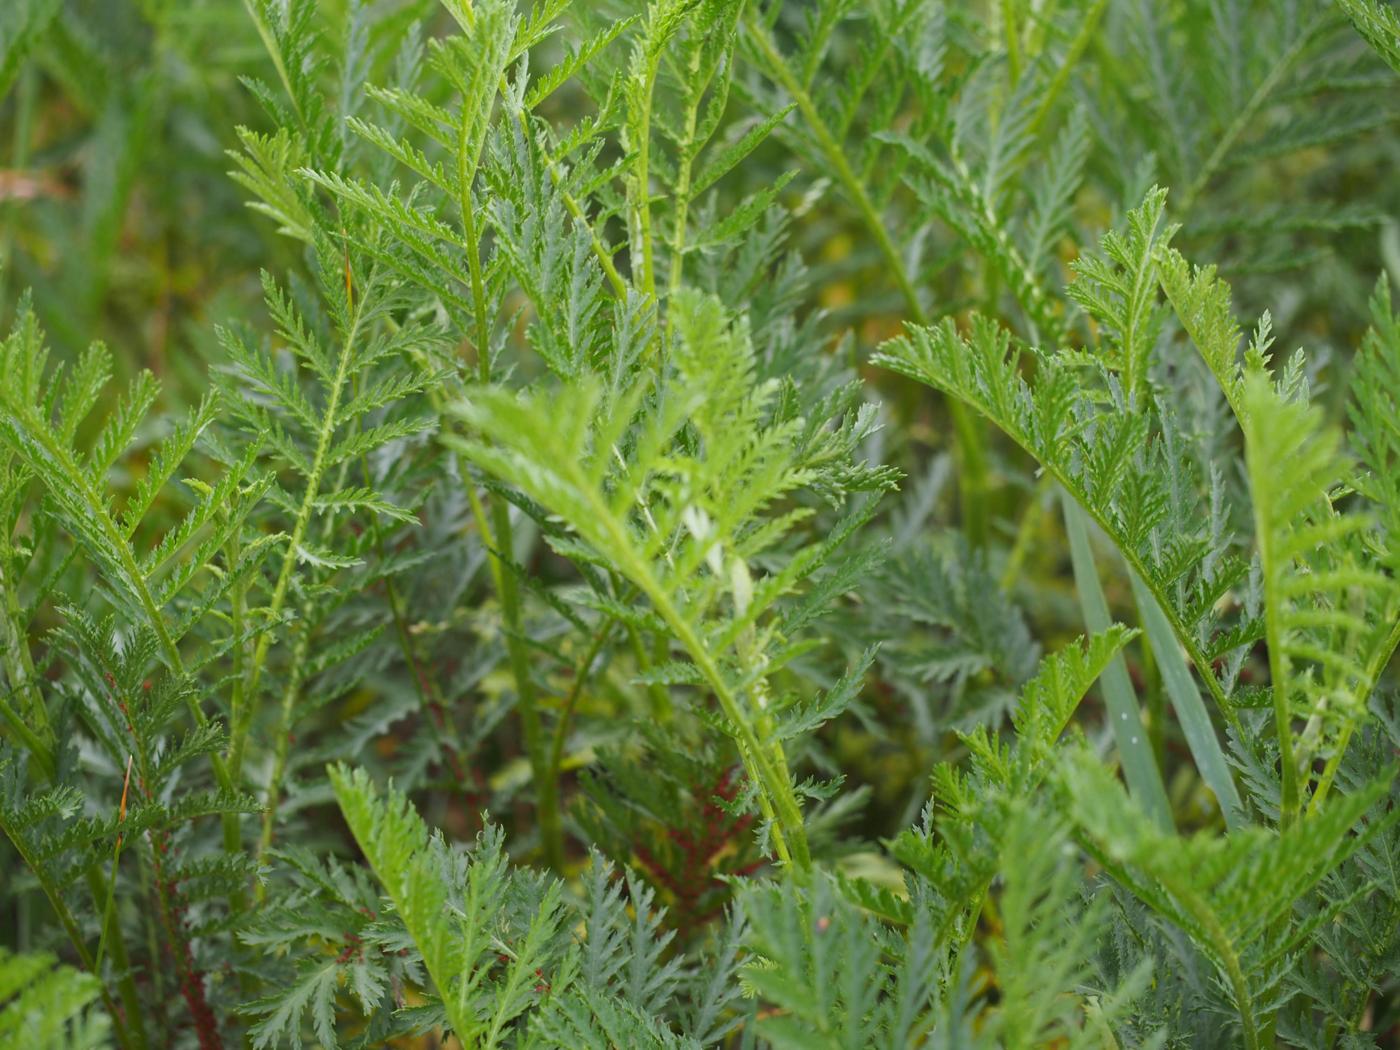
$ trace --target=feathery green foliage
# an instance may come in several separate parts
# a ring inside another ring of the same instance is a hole
[[[1379,0],[1058,0],[198,0],[19,0],[0,11],[0,809],[0,1045],[157,1047],[834,1048],[1381,1048],[1400,1030],[1400,732],[1391,659],[1400,639],[1400,317],[1394,308],[1397,16]]]

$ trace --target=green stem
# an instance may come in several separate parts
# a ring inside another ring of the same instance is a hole
[[[449,765],[459,788],[466,789],[468,785],[465,774],[453,750],[459,737],[455,719],[448,707],[434,678],[429,677],[423,667],[413,642],[405,613],[402,599],[392,576],[386,576],[384,580],[386,596],[400,649],[421,706],[437,714],[441,728],[450,743],[444,750],[453,755],[453,760]],[[387,557],[383,534],[376,516],[370,524],[377,558],[382,563]],[[365,485],[371,488],[371,476],[367,457],[361,457],[361,468]]]
[[[257,10],[252,0],[244,0],[244,6],[249,18],[253,22],[265,50],[273,63],[287,100],[302,130],[305,142],[309,145],[315,142],[315,137],[301,108],[297,92],[293,89],[289,73],[276,38]],[[312,157],[314,162],[319,163],[320,157]]]
[[[654,639],[652,653],[648,652],[638,629],[634,625],[628,624],[626,630],[629,644],[638,667],[646,675],[654,666],[665,662],[666,656],[664,649],[668,641],[663,634]],[[653,716],[661,723],[669,722],[673,712],[669,695],[663,684],[653,681],[647,685]]]
[[[635,138],[636,158],[632,210],[638,232],[639,247],[642,257],[642,290],[651,300],[655,298],[655,266],[650,201],[650,124],[655,82],[659,71],[660,53],[649,56],[645,69],[641,97],[642,103],[635,127],[630,130]]]
[[[890,268],[890,272],[910,310],[912,320],[920,325],[926,323],[925,313],[899,251],[889,234],[863,183],[851,167],[845,151],[832,133],[811,95],[793,73],[765,28],[749,12],[746,23],[774,78],[790,96],[809,127],[835,178],[856,208],[864,225],[868,228]]]
[[[670,595],[658,584],[645,563],[629,554],[628,565],[618,566],[646,596],[695,664],[715,694],[722,710],[738,733],[740,752],[749,773],[759,785],[758,798],[761,810],[771,825],[775,850],[796,879],[805,883],[812,866],[801,810],[787,772],[785,758],[780,765],[773,758],[782,755],[780,742],[770,739],[760,740],[753,721],[743,707],[707,646],[672,601]],[[616,549],[630,552],[630,538],[623,533],[607,507],[598,506],[598,518],[609,530]]]
[[[247,582],[243,581],[234,585],[230,594],[230,628],[235,642],[232,652],[230,712],[230,724],[234,729],[243,724],[246,695],[244,690],[247,650],[245,637]],[[242,847],[240,814],[226,813],[220,818],[225,852],[232,854],[240,851]],[[236,531],[228,544],[227,555],[230,572],[236,570],[241,556],[241,538]],[[230,906],[235,913],[242,913],[246,907],[247,899],[242,889],[236,889],[230,895]],[[230,779],[236,784],[240,780],[242,755],[240,750],[235,764],[230,755],[229,768]]]
[[[303,678],[302,670],[309,656],[310,642],[310,631],[303,616],[296,632],[297,638],[293,650],[288,680],[284,688],[275,738],[274,762],[267,791],[257,854],[259,866],[263,864],[271,845],[280,804],[280,797],[288,763],[296,706]],[[256,893],[259,901],[265,900],[267,883],[259,881]]]
[[[108,931],[113,924],[115,896],[120,860],[124,839],[120,829],[120,823],[125,819],[126,796],[130,783],[130,769],[132,760],[129,756],[120,809],[119,830],[115,838],[112,857],[110,879],[108,883],[105,903],[102,909],[102,923],[97,952],[95,958],[95,968],[100,967],[106,945]]]
[[[513,531],[507,503],[493,500],[491,517],[495,527],[490,526],[475,487],[468,483],[468,498],[478,531],[486,547],[493,584],[502,604],[505,639],[521,717],[522,732],[537,791],[537,814],[547,864],[562,871],[563,859],[562,827],[560,822],[557,777],[551,774],[545,757],[540,716],[524,638],[519,593],[512,567],[503,563],[502,554],[513,557]],[[483,385],[492,382],[485,286],[480,257],[480,237],[470,195],[476,172],[471,163],[473,152],[466,149],[464,140],[457,151],[459,196],[458,205],[463,225],[464,248],[467,257],[476,332],[478,379]],[[571,216],[588,227],[592,249],[617,297],[624,298],[627,288],[612,259],[579,203],[563,186],[564,180],[547,156],[545,165]],[[516,114],[522,133],[529,139],[528,114],[521,108]],[[467,124],[464,120],[461,135],[466,135]],[[438,705],[447,719],[446,708]]]
[[[690,202],[690,188],[696,151],[695,136],[701,99],[707,83],[696,83],[699,73],[699,50],[692,54],[684,131],[683,137],[677,145],[679,158],[673,196],[675,202],[670,247],[670,272],[667,292],[673,297],[681,285],[683,275],[684,249]]]
[[[1246,1050],[1261,1050],[1263,1044],[1254,1014],[1253,1001],[1240,959],[1228,934],[1221,925],[1215,913],[1208,907],[1197,904],[1194,894],[1174,884],[1175,880],[1167,879],[1162,884],[1179,899],[1207,936],[1225,972],[1239,1013]]]
[[[306,485],[274,588],[267,615],[269,625],[276,624],[285,605],[298,556],[315,513],[315,505],[328,464],[342,398],[350,377],[350,368],[364,315],[364,297],[351,305],[352,317],[344,336],[335,374],[330,386]],[[296,632],[297,638],[274,737],[274,766],[267,793],[258,851],[260,861],[270,846],[289,749],[291,732],[303,669],[309,650],[309,631],[302,616]],[[243,724],[236,727],[230,750],[241,766],[247,738],[259,707],[261,675],[266,663],[273,632],[269,629],[260,635],[253,655],[246,692]],[[265,886],[260,884],[257,892],[260,900],[265,893]]]
[[[681,158],[675,195],[676,199],[671,244],[670,274],[668,281],[668,294],[674,296],[681,286],[683,274],[684,246],[689,204],[689,185],[692,173],[693,159],[687,150]],[[689,131],[693,132],[694,116],[692,112]]]
[[[284,608],[300,550],[314,514],[315,504],[326,469],[343,391],[349,376],[350,364],[363,316],[363,301],[352,317],[351,325],[343,341],[335,376],[330,387],[327,405],[322,417],[311,469],[266,614],[269,624],[275,624]],[[256,714],[259,686],[272,638],[272,631],[265,631],[259,637],[249,669],[249,679],[246,690],[248,700],[244,726],[238,728],[229,753],[237,759],[240,769],[248,730]]]
[[[232,653],[230,713],[232,736],[230,743],[229,764],[230,774],[236,782],[241,774],[244,732],[240,732],[247,721],[247,681],[249,653],[244,638],[247,620],[247,583],[239,583],[233,587],[230,597],[230,620],[232,635],[237,640]],[[228,553],[230,568],[235,567],[241,554],[241,538],[236,532],[230,541]],[[227,826],[224,832],[227,840],[228,832]]]
[[[562,850],[555,852],[556,847],[562,847],[562,831],[559,825],[558,784],[548,773],[548,763],[536,689],[530,669],[529,656],[523,633],[523,621],[518,582],[513,567],[498,562],[496,578],[502,607],[508,659],[516,685],[523,737],[536,786],[538,815],[542,830],[547,830],[545,861],[556,870],[562,870]],[[491,506],[494,529],[498,542],[510,543],[509,503],[497,498]],[[499,548],[501,555],[513,556],[509,547]]]
[[[102,935],[109,947],[114,969],[123,976],[118,980],[118,989],[125,1017],[126,1034],[121,1037],[124,1044],[135,1047],[144,1047],[149,1044],[144,1024],[144,1006],[136,986],[125,936],[115,909],[105,920]],[[94,863],[85,870],[84,877],[95,903],[107,884],[98,865]]]
[[[1308,814],[1314,814],[1320,809],[1334,781],[1357,723],[1357,719],[1350,719],[1343,727],[1332,753],[1329,757],[1308,806]],[[1376,649],[1367,665],[1362,687],[1357,694],[1368,700],[1400,643],[1400,617],[1397,617],[1382,644]]]
[[[1085,15],[1079,29],[1058,66],[1054,76],[1042,95],[1040,103],[1029,127],[1028,133],[1034,136],[1052,111],[1055,104],[1068,82],[1075,67],[1090,43],[1094,40],[1098,24],[1107,6],[1108,0],[1094,0],[1093,5]]]
[[[652,716],[658,723],[663,725],[670,722],[674,713],[669,691],[658,683],[650,692],[652,703]],[[669,657],[669,642],[663,633],[658,632],[652,639],[652,649],[649,655],[643,649],[641,665],[645,671],[649,672],[655,667],[663,665]]]
[[[1021,48],[1018,6],[1018,0],[1001,0],[1000,6],[1002,15],[1004,44],[1011,81],[1014,83],[1020,80],[1021,66]]]
[[[852,168],[845,151],[825,121],[809,91],[788,66],[765,27],[750,11],[745,14],[746,24],[775,81],[790,95],[811,131],[831,171],[873,237],[906,304],[912,323],[926,325],[928,318],[898,247],[894,243],[865,185]],[[957,439],[959,489],[968,536],[976,546],[985,541],[987,528],[986,503],[990,489],[984,437],[976,419],[957,398],[948,398],[948,409]]]
[[[1297,760],[1294,751],[1292,707],[1282,625],[1280,616],[1283,599],[1279,592],[1281,585],[1272,543],[1273,536],[1265,512],[1256,497],[1254,512],[1259,561],[1264,571],[1264,603],[1265,635],[1270,676],[1270,684],[1281,769],[1280,823],[1285,830],[1298,818],[1300,806]]]
[[[1007,592],[1015,585],[1037,534],[1045,521],[1047,497],[1055,481],[1049,474],[1042,474],[1021,516],[1013,543],[999,580],[1000,589]]]
[[[503,560],[514,557],[513,529],[507,501],[493,498],[491,508],[491,526],[488,530],[478,497],[472,492],[473,512],[487,548],[493,580],[502,608],[507,655],[515,685],[524,743],[536,788],[538,817],[545,834],[546,862],[556,870],[562,869],[563,855],[552,853],[553,844],[563,845],[559,829],[557,786],[547,778],[547,763],[538,702],[523,633],[522,607],[514,567]],[[473,174],[460,162],[461,196],[458,203],[463,225],[475,318],[479,381],[484,385],[492,381],[485,285],[480,258],[480,241],[472,206],[470,184]]]
[[[1162,830],[1169,832],[1174,829],[1170,805],[1141,715],[1123,656],[1120,652],[1112,658],[1100,677],[1101,688],[1109,714],[1109,720],[1121,758],[1125,777],[1135,799]],[[1076,587],[1087,628],[1096,635],[1109,629],[1111,620],[1091,548],[1084,514],[1066,491],[1063,496],[1064,516]]]
[[[627,286],[595,227],[588,219],[583,208],[566,187],[564,176],[559,172],[553,159],[545,154],[542,159],[553,184],[571,217],[588,229],[592,251],[599,262],[616,296],[620,299],[626,299]],[[522,107],[516,111],[517,121],[527,142],[531,139],[527,110]],[[507,86],[503,78],[497,90],[500,94],[505,95]]]
[[[597,230],[587,217],[581,205],[564,186],[563,176],[557,171],[553,162],[546,157],[546,168],[555,186],[559,191],[566,209],[574,219],[582,224],[588,229],[593,253],[599,262],[617,298],[625,300],[627,292],[627,284],[617,269],[612,257],[603,242]]]
[[[56,773],[56,760],[52,746],[37,735],[27,723],[22,714],[15,711],[4,698],[0,696],[0,715],[38,763],[41,772],[47,777],[52,778]]]
[[[1150,647],[1156,655],[1163,682],[1190,750],[1202,777],[1216,797],[1228,829],[1233,832],[1248,826],[1248,820],[1214,727],[1167,620],[1157,602],[1147,590],[1136,573],[1130,571],[1129,576]]]
[[[609,617],[595,632],[591,643],[576,668],[573,683],[554,726],[546,774],[548,782],[557,785],[561,776],[564,753],[573,714],[582,696],[584,686],[599,655],[605,646],[617,622]],[[547,831],[559,839],[557,843],[546,843],[545,852],[547,856],[563,857],[562,826],[556,818],[554,826],[548,829],[541,825],[542,839]]]
[[[559,823],[556,779],[545,773],[543,738],[535,688],[529,672],[529,655],[523,639],[519,594],[512,567],[504,564],[500,554],[514,552],[513,532],[508,506],[498,500],[491,508],[492,527],[474,486],[468,485],[468,498],[476,528],[486,548],[493,585],[501,601],[508,657],[516,687],[526,749],[539,794],[537,808],[547,862],[557,869],[562,867],[562,830]],[[466,140],[469,123],[462,121],[457,152],[459,197],[457,201],[463,227],[463,246],[468,262],[475,330],[478,381],[485,385],[492,381],[485,281],[480,258],[480,235],[472,203],[471,190],[476,174],[474,159],[477,155]],[[598,233],[586,216],[582,207],[564,186],[564,178],[546,155],[544,164],[570,215],[588,228],[592,249],[617,297],[624,298],[628,289]],[[401,612],[394,612],[405,654],[416,677],[418,667],[402,623]],[[515,114],[523,136],[530,138],[528,114],[522,107]],[[439,700],[436,706],[443,716],[445,730],[455,736],[451,715]],[[507,84],[502,78],[497,90],[505,96]],[[464,461],[460,461],[463,479],[468,477]],[[443,410],[433,398],[440,415]],[[419,683],[420,699],[425,699]]]
[[[4,830],[18,856],[31,870],[60,922],[83,967],[96,975],[95,962],[82,935],[76,920],[62,894],[42,873],[41,862],[27,847],[27,841],[5,821]],[[104,983],[104,995],[110,1012],[116,1014]],[[97,877],[101,880],[100,870]]]
[[[595,632],[591,642],[583,657],[578,662],[571,687],[555,725],[550,752],[549,770],[552,778],[557,779],[561,770],[564,750],[573,713],[582,696],[583,689],[591,673],[593,665],[608,641],[617,622],[609,617]]]

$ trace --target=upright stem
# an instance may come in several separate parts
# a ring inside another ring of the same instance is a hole
[[[554,726],[546,776],[549,782],[557,785],[561,775],[565,748],[573,714],[582,696],[583,690],[595,663],[609,639],[617,621],[609,617],[597,629],[589,646],[580,660],[574,674],[574,680]],[[556,813],[554,826],[548,829],[541,827],[542,837],[547,831],[560,839],[559,843],[546,843],[545,849],[546,855],[556,855],[563,858],[562,829]]]
[[[1292,707],[1282,625],[1279,614],[1283,599],[1278,593],[1280,585],[1272,541],[1271,529],[1256,498],[1255,524],[1260,564],[1264,567],[1265,611],[1265,628],[1271,691],[1281,770],[1280,824],[1285,830],[1298,818],[1300,806],[1297,763],[1294,752]]]
[[[331,383],[305,488],[269,606],[268,620],[275,624],[284,608],[298,556],[313,517],[328,463],[342,398],[350,377],[351,364],[364,315],[364,301],[362,297],[357,305],[352,302],[350,324],[344,335],[335,375]],[[296,704],[310,643],[308,627],[299,623],[288,680],[284,689],[274,740],[274,765],[268,788],[258,851],[259,860],[264,856],[271,843],[289,751]],[[240,766],[260,695],[259,687],[271,640],[271,630],[261,634],[254,652],[245,699],[243,724],[236,727],[230,753]],[[260,900],[266,891],[261,885],[258,892]]]
[[[1092,0],[1092,5],[1086,13],[1075,36],[1066,50],[1049,85],[1042,93],[1040,103],[1028,129],[1032,135],[1037,132],[1052,111],[1055,104],[1067,84],[1074,69],[1086,49],[1094,40],[1099,22],[1108,4],[1108,0]]]
[[[699,50],[692,57],[683,137],[678,146],[679,158],[673,196],[675,204],[670,243],[670,272],[667,289],[669,295],[674,295],[681,286],[684,260],[684,249],[689,210],[693,169],[696,150],[695,137],[701,100],[708,81],[697,84],[699,69]]]
[[[280,804],[280,797],[288,763],[296,705],[303,679],[302,669],[308,660],[310,645],[310,629],[304,622],[296,626],[296,641],[293,648],[288,679],[284,687],[274,745],[274,762],[267,792],[265,807],[263,811],[257,857],[260,866],[263,862],[271,845]],[[258,882],[257,895],[259,902],[266,897],[266,882]]]
[[[500,561],[502,555],[510,556],[512,534],[508,502],[498,498],[492,502],[492,516],[499,552],[496,556],[496,580],[502,608],[508,658],[516,686],[525,746],[535,780],[539,819],[546,846],[546,862],[558,871],[562,866],[562,836],[559,827],[558,783],[550,776],[538,700],[523,632],[522,605],[514,566]]]
[[[1001,0],[1000,4],[1003,26],[1004,45],[1012,81],[1019,81],[1022,63],[1018,0]]]
[[[516,688],[517,701],[525,747],[537,793],[537,816],[540,824],[546,862],[557,870],[562,868],[562,833],[559,827],[558,785],[548,776],[548,762],[535,687],[523,633],[522,605],[513,564],[514,550],[513,531],[508,502],[494,497],[491,502],[489,530],[477,496],[473,491],[471,498],[477,522],[487,549],[494,585],[501,603],[507,656]],[[459,201],[473,302],[479,380],[483,385],[491,383],[490,327],[487,312],[486,291],[480,256],[480,239],[471,197],[471,171],[460,169],[461,195]]]
[[[426,710],[434,713],[450,743],[446,750],[451,757],[449,765],[459,787],[464,789],[468,787],[467,777],[456,752],[452,750],[459,738],[455,721],[443,698],[435,679],[427,674],[416,651],[404,611],[403,600],[394,581],[394,576],[384,577],[385,593],[399,646],[421,706]],[[370,525],[377,557],[382,563],[387,557],[383,534],[376,517]],[[372,487],[372,479],[367,457],[361,456],[361,469],[365,486]]]
[[[1308,806],[1308,814],[1314,814],[1319,810],[1330,790],[1357,724],[1357,719],[1350,719],[1342,728],[1333,750],[1327,761]],[[1367,664],[1365,677],[1357,694],[1364,699],[1369,699],[1400,643],[1400,617],[1397,617],[1382,643],[1373,653]]]
[[[1174,828],[1170,806],[1141,716],[1136,697],[1122,654],[1117,653],[1100,676],[1100,684],[1125,776],[1134,797],[1162,831],[1171,832]],[[1094,633],[1106,631],[1110,625],[1110,615],[1089,542],[1086,519],[1070,494],[1063,495],[1064,516],[1076,587],[1087,628]]]
[[[232,651],[230,714],[230,722],[235,732],[244,721],[247,698],[245,687],[246,664],[248,653],[244,637],[247,613],[247,582],[239,581],[230,591],[230,629],[234,644]],[[230,854],[238,852],[242,846],[240,814],[227,812],[221,818],[224,848]],[[228,544],[227,553],[229,571],[237,571],[242,549],[240,535],[236,531]],[[230,894],[230,903],[233,910],[240,913],[246,909],[247,899],[243,889],[237,889]],[[230,778],[235,784],[239,782],[240,771],[234,770],[230,761]],[[240,765],[242,757],[240,752],[238,758]]]
[[[650,201],[650,122],[655,83],[659,70],[660,54],[655,54],[648,57],[641,93],[641,107],[636,126],[632,130],[635,136],[636,160],[632,208],[638,231],[638,248],[642,256],[642,291],[651,299],[655,298],[655,266]]]
[[[673,295],[681,288],[684,259],[684,246],[689,204],[689,185],[692,173],[693,159],[688,150],[681,157],[677,180],[675,210],[671,241],[670,273],[668,283],[668,294]],[[695,118],[693,110],[689,119],[687,131],[693,134]]]
[[[757,781],[759,807],[771,827],[775,851],[799,882],[807,881],[812,865],[802,814],[788,772],[780,741],[772,737],[767,717],[760,712],[757,718],[743,706],[705,642],[652,575],[649,566],[639,560],[619,567],[645,595],[700,671],[738,735],[740,754],[750,775]],[[600,507],[599,519],[614,531],[618,526],[612,516]],[[628,537],[618,533],[613,536],[620,550],[629,550]]]
[[[801,112],[835,178],[872,235],[901,294],[913,323],[923,325],[929,321],[904,261],[866,187],[850,165],[846,152],[824,119],[810,93],[787,64],[765,27],[750,11],[745,16],[749,32],[775,80],[783,87]],[[966,528],[972,543],[979,546],[986,540],[989,474],[982,430],[973,414],[957,398],[946,399],[956,438],[959,483]]]
[[[141,1048],[149,1045],[144,1022],[144,1006],[136,986],[125,936],[120,920],[114,909],[111,915],[105,917],[103,933],[115,970],[122,975],[118,982],[118,990],[125,1016],[125,1023],[121,1027],[127,1034],[121,1039],[125,1045]],[[100,868],[95,862],[84,871],[84,878],[96,904],[107,885]],[[100,979],[102,974],[94,973]]]

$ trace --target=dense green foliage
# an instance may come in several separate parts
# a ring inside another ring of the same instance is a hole
[[[1400,710],[1391,658],[1400,642],[1400,192],[1400,14],[1384,0],[76,0],[9,0],[0,9],[0,565],[0,1047],[512,1047],[1347,1048],[1400,1046]]]

